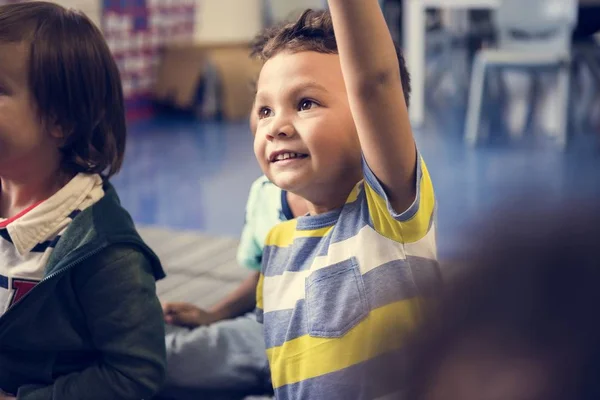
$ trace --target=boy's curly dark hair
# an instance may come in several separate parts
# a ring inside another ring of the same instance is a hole
[[[266,61],[283,51],[299,52],[304,51],[313,51],[326,54],[337,54],[338,50],[330,13],[325,10],[314,10],[308,9],[295,21],[282,23],[265,30],[256,36],[252,44],[251,57]],[[410,94],[411,90],[410,77],[403,54],[399,47],[395,44],[404,96],[407,106],[409,105]]]

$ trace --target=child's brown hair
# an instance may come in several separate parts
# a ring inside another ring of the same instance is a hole
[[[329,12],[324,10],[306,10],[295,22],[285,22],[264,30],[253,40],[251,56],[266,61],[283,51],[297,52],[306,51],[313,51],[326,54],[337,54],[338,50],[333,27],[333,23]],[[403,54],[399,47],[395,45],[396,52],[399,64],[401,79],[405,101],[407,106],[409,105],[411,87],[410,82],[410,77]]]
[[[108,178],[120,170],[125,150],[126,130],[123,95],[119,71],[100,30],[84,14],[47,2],[29,2],[0,6],[0,42],[11,43],[24,43],[29,46],[28,61],[28,82],[39,118],[44,125],[59,126],[65,138],[61,148],[64,159],[64,168],[72,172],[104,173]]]

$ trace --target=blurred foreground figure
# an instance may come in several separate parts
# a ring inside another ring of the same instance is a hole
[[[489,222],[475,237],[482,238],[473,245],[474,251],[456,274],[448,279],[441,299],[430,313],[417,337],[408,381],[410,388],[405,398],[413,400],[568,400],[600,399],[600,321],[598,317],[600,302],[600,223],[599,206],[587,203],[549,212],[536,211],[512,215],[504,213],[498,223]]]

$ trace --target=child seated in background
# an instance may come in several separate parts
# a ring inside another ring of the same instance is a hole
[[[120,205],[116,192],[107,179],[120,169],[124,155],[126,136],[124,105],[119,72],[101,33],[86,16],[51,3],[33,2],[0,6],[0,399],[131,400],[152,397],[160,388],[165,372],[164,324],[160,304],[155,293],[155,280],[164,276],[159,260],[140,238],[129,215]]]
[[[307,213],[305,201],[300,197],[279,188],[263,176],[252,184],[246,207],[245,222],[237,254],[238,263],[253,271],[238,288],[209,310],[204,310],[189,303],[164,303],[163,308],[166,322],[186,329],[168,327],[166,339],[167,355],[167,376],[164,395],[168,395],[176,389],[253,391],[270,388],[262,325],[257,322],[253,311],[256,305],[256,287],[258,282],[265,239],[269,231],[277,224]]]
[[[435,290],[439,269],[436,259],[434,190],[426,167],[416,148],[407,113],[409,79],[404,60],[393,44],[377,0],[328,0],[331,13],[307,11],[297,21],[269,29],[256,38],[255,55],[265,61],[258,81],[254,109],[256,123],[254,148],[257,159],[265,175],[278,186],[306,199],[310,214],[276,226],[267,236],[257,294],[257,316],[264,324],[267,351],[276,398],[285,399],[369,399],[389,395],[392,389],[367,372],[377,370],[403,351],[404,340],[418,319],[420,298]]]

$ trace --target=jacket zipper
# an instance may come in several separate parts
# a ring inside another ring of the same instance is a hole
[[[47,281],[56,277],[67,271],[103,250],[107,246],[103,246],[100,248],[96,249],[76,260],[72,262],[66,266],[55,272],[45,277],[31,290],[27,293],[15,304],[8,309],[4,313],[0,318],[0,325],[5,322],[6,318],[10,313],[14,309],[28,296],[37,288],[42,284]]]
[[[56,277],[69,270],[93,256],[97,254],[103,250],[110,245],[116,243],[105,243],[105,244],[91,251],[83,256],[57,271],[45,277],[31,290],[27,293],[15,304],[7,310],[4,313],[0,318],[0,326],[5,322],[7,315],[9,315],[12,310],[18,307],[18,305],[22,303],[25,298],[35,291],[35,289],[45,282]],[[122,240],[117,243],[123,244],[127,244],[140,245],[139,241],[129,239],[131,240]]]
[[[62,268],[58,271],[52,273],[41,280],[38,285],[44,282],[69,270],[76,265],[79,264],[103,250],[105,246],[100,247],[102,248],[98,248],[88,253],[82,257]],[[28,293],[22,298],[24,298],[30,293]]]

